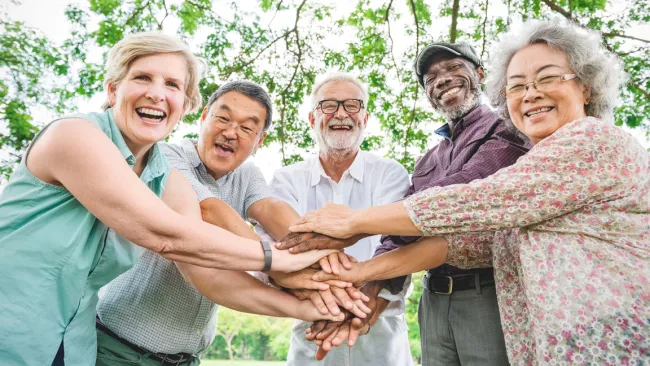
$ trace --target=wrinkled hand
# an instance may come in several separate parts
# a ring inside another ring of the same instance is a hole
[[[344,288],[352,286],[353,285],[349,282],[334,279],[321,281],[315,281],[313,277],[319,270],[311,268],[306,268],[299,271],[287,273],[279,272],[268,272],[268,274],[278,286],[291,289],[301,289],[326,290],[330,288],[330,286]],[[336,255],[338,254],[334,253],[332,254]]]
[[[355,229],[351,223],[351,218],[358,212],[344,205],[328,203],[318,210],[311,211],[301,218],[297,223],[290,227],[290,231],[295,232],[313,232],[327,235],[336,238],[346,239],[351,237],[356,234]]]
[[[339,313],[335,314],[328,312],[324,314],[318,309],[314,305],[311,301],[304,300],[299,303],[296,314],[298,315],[297,318],[306,321],[332,321],[336,322],[341,321],[345,318],[345,315],[339,311]]]
[[[284,250],[279,250],[274,245],[271,246],[272,254],[272,265],[271,270],[275,272],[295,272],[310,266],[315,263],[316,263],[322,258],[332,253],[339,252],[336,250],[315,250],[298,254],[294,254]]]
[[[347,254],[343,252],[336,252],[324,257],[319,260],[317,269],[321,269],[327,273],[341,274],[341,267],[349,270],[353,268],[353,263],[358,263],[357,259],[352,256]]]
[[[352,317],[346,317],[346,320],[342,322],[315,322],[307,332],[307,339],[315,341],[319,346],[316,358],[322,360],[334,346],[340,346],[348,338],[348,346],[352,347],[360,335],[365,335],[376,322],[378,318],[390,302],[377,296],[383,287],[381,283],[373,281],[360,289],[369,299],[367,305],[372,311],[366,318]]]
[[[312,278],[314,281],[323,282],[335,280],[351,283],[354,287],[359,288],[368,282],[365,276],[365,266],[370,262],[362,262],[358,263],[351,263],[351,269],[341,264],[338,265],[338,274],[334,273],[333,269],[328,273],[325,268],[313,274]],[[331,255],[328,258],[329,265],[332,266],[333,261]],[[323,261],[318,262],[322,265]]]
[[[287,249],[292,253],[301,253],[313,250],[328,249],[335,249],[339,250],[355,244],[356,241],[349,239],[338,239],[325,235],[314,233],[290,233],[280,240],[280,242],[276,244],[276,248],[283,250]]]
[[[364,302],[370,300],[367,296],[353,287],[342,289],[336,287],[332,287],[327,290],[320,290],[296,289],[286,290],[301,300],[310,300],[317,309],[323,314],[331,313],[337,315],[341,312],[339,307],[346,309],[356,316],[364,319],[371,310],[366,306]]]

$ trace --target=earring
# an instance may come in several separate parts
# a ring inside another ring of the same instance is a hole
[[[584,105],[589,105],[590,101],[588,98],[586,100],[585,98]]]

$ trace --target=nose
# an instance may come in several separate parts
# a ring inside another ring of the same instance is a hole
[[[165,91],[165,87],[163,82],[153,82],[148,89],[146,95],[147,98],[151,100],[155,103],[162,101],[164,99]]]
[[[533,85],[535,84],[531,83],[526,86],[525,95],[524,93],[523,100],[526,102],[532,102],[542,97],[542,93],[538,91],[538,89]]]
[[[222,133],[225,138],[229,140],[231,140],[236,139],[237,135],[237,127],[233,123],[229,123],[223,130]]]
[[[347,110],[346,112],[342,103],[340,104],[339,104],[337,109],[335,113],[334,114],[335,117],[340,120],[345,119],[347,116]]]
[[[451,76],[447,75],[443,75],[438,78],[435,81],[434,85],[436,89],[439,89],[443,87],[447,84],[452,80]]]

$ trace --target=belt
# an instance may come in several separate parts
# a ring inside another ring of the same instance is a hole
[[[428,273],[423,277],[422,284],[425,289],[432,293],[446,295],[450,295],[456,291],[462,291],[475,289],[479,290],[482,287],[494,286],[494,277],[492,268],[480,269],[472,273],[467,273],[447,276],[439,274],[434,274]]]
[[[179,365],[183,363],[193,361],[197,357],[186,353],[168,354],[158,353],[154,353],[136,345],[120,337],[103,324],[97,316],[96,321],[96,328],[134,350],[158,362],[162,365]]]

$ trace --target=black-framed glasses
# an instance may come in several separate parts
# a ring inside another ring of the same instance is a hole
[[[325,114],[333,114],[338,110],[340,105],[343,105],[344,110],[349,113],[356,113],[360,111],[364,106],[363,101],[359,99],[347,99],[343,100],[322,100],[318,103],[317,107]]]
[[[564,74],[562,75],[548,75],[536,78],[535,80],[527,83],[514,83],[506,85],[503,93],[507,99],[517,99],[523,97],[532,83],[536,90],[544,92],[553,90],[563,82],[576,78],[577,74]]]

